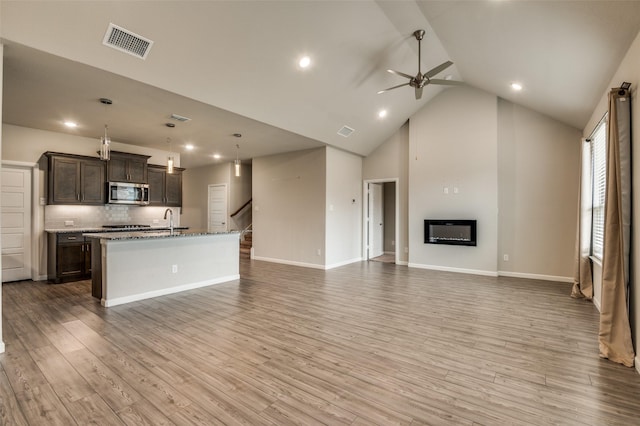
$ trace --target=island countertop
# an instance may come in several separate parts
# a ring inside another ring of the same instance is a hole
[[[181,230],[177,229],[173,231],[168,230],[156,231],[131,231],[109,232],[95,232],[83,233],[84,237],[112,241],[135,240],[140,240],[164,238],[194,237],[199,236],[225,235],[234,234],[240,235],[238,231],[220,232],[211,232],[204,230]]]

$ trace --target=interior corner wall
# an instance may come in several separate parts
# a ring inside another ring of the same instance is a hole
[[[371,180],[397,179],[398,183],[396,189],[399,200],[399,214],[397,218],[399,229],[399,235],[396,244],[400,249],[400,255],[396,263],[406,265],[408,261],[409,243],[408,229],[409,165],[409,122],[406,122],[392,137],[363,159],[363,167],[362,180]]]
[[[254,259],[319,268],[325,268],[325,238],[326,148],[319,148],[256,158],[252,159],[253,219],[253,255]]]
[[[331,147],[326,147],[326,222],[325,267],[330,268],[362,260],[362,160],[360,156],[348,153]]]
[[[460,87],[445,90],[410,118],[409,135],[409,266],[433,269],[489,275],[497,275],[498,208],[497,135],[497,97],[472,88]],[[429,244],[424,243],[424,219],[477,219],[477,247]]]
[[[498,99],[498,181],[499,203],[499,236],[498,267],[500,274],[528,277],[544,277],[563,281],[572,281],[574,260],[580,165],[580,130],[564,124],[546,116],[502,99]]]
[[[3,337],[2,328],[2,285],[0,284],[0,349],[0,353],[4,352],[5,348]],[[3,52],[4,46],[0,41],[0,82],[4,81],[3,80]],[[2,84],[0,84],[0,123],[2,123],[2,111],[3,89]],[[3,130],[1,125],[0,127],[0,152],[2,152],[3,142]],[[1,278],[2,270],[2,261],[0,256],[0,282],[2,282]],[[0,173],[1,171],[1,161],[0,163]],[[0,221],[2,218],[0,212]]]
[[[632,225],[630,267],[630,319],[636,356],[635,360],[636,370],[640,371],[640,197],[638,193],[640,186],[640,131],[636,130],[640,127],[640,105],[638,101],[640,81],[640,32],[627,52],[608,85],[583,132],[583,137],[588,137],[600,119],[607,110],[608,106],[608,94],[609,88],[618,87],[625,81],[631,83],[632,121],[632,192]],[[600,299],[600,294],[594,294],[594,299]]]

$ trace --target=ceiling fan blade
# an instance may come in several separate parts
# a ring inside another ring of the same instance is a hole
[[[401,72],[389,69],[387,71],[390,73],[404,77],[409,79],[413,79],[415,77]]]
[[[440,79],[432,79],[428,81],[430,84],[445,85],[453,85],[460,86],[465,85],[467,84],[461,81],[450,80]]]
[[[432,69],[425,74],[424,75],[425,77],[430,78],[435,75],[436,75],[453,64],[453,62],[449,61],[447,61],[436,67]]]
[[[403,84],[402,84],[385,89],[377,92],[377,94],[380,94],[397,88],[409,85],[410,83],[408,82]]]
[[[415,90],[415,96],[416,100],[417,100],[421,99],[422,95],[423,89],[422,87],[416,87]]]

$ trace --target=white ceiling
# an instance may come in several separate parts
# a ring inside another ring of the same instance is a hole
[[[182,149],[187,142],[197,146],[191,154],[181,151],[182,165],[189,168],[216,162],[210,155],[221,153],[224,161],[235,158],[238,143],[242,159],[327,145],[365,156],[387,140],[404,122],[446,87],[426,86],[422,100],[416,101],[411,88],[404,87],[378,96],[377,91],[406,81],[385,71],[389,67],[412,75],[417,72],[417,44],[411,33],[417,29],[427,30],[422,47],[422,72],[450,59],[456,64],[438,76],[449,74],[473,86],[546,114],[577,128],[583,127],[630,44],[640,29],[640,1],[226,1],[0,1],[0,36],[5,44],[3,121],[11,124],[99,138],[107,121],[111,138],[118,141],[165,150],[170,136],[173,149]],[[110,22],[155,41],[146,61],[101,45]],[[172,112],[193,119],[170,130],[164,126]],[[312,66],[305,71],[297,68],[297,61],[304,53],[312,57]],[[60,123],[67,118],[77,121],[81,127],[67,131]],[[336,133],[344,124],[356,130],[348,139]],[[511,92],[508,85],[518,80],[526,87],[518,94]],[[114,104],[106,108],[97,101],[101,96],[113,99]],[[384,107],[390,112],[385,119],[378,119],[377,112]]]

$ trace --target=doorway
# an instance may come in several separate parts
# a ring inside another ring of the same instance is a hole
[[[227,192],[227,184],[210,184],[208,187],[208,232],[224,232],[228,231],[227,220],[228,211],[227,200],[228,199]]]
[[[32,251],[32,178],[33,168],[3,164],[1,176],[1,232],[2,278],[2,282],[25,280],[32,280],[32,264],[33,260]]]
[[[387,263],[396,263],[399,258],[398,243],[399,228],[398,224],[399,198],[397,188],[398,179],[384,179],[380,180],[364,180],[364,191],[367,201],[365,205],[363,222],[364,226],[363,235],[364,258],[368,260],[379,261]]]

